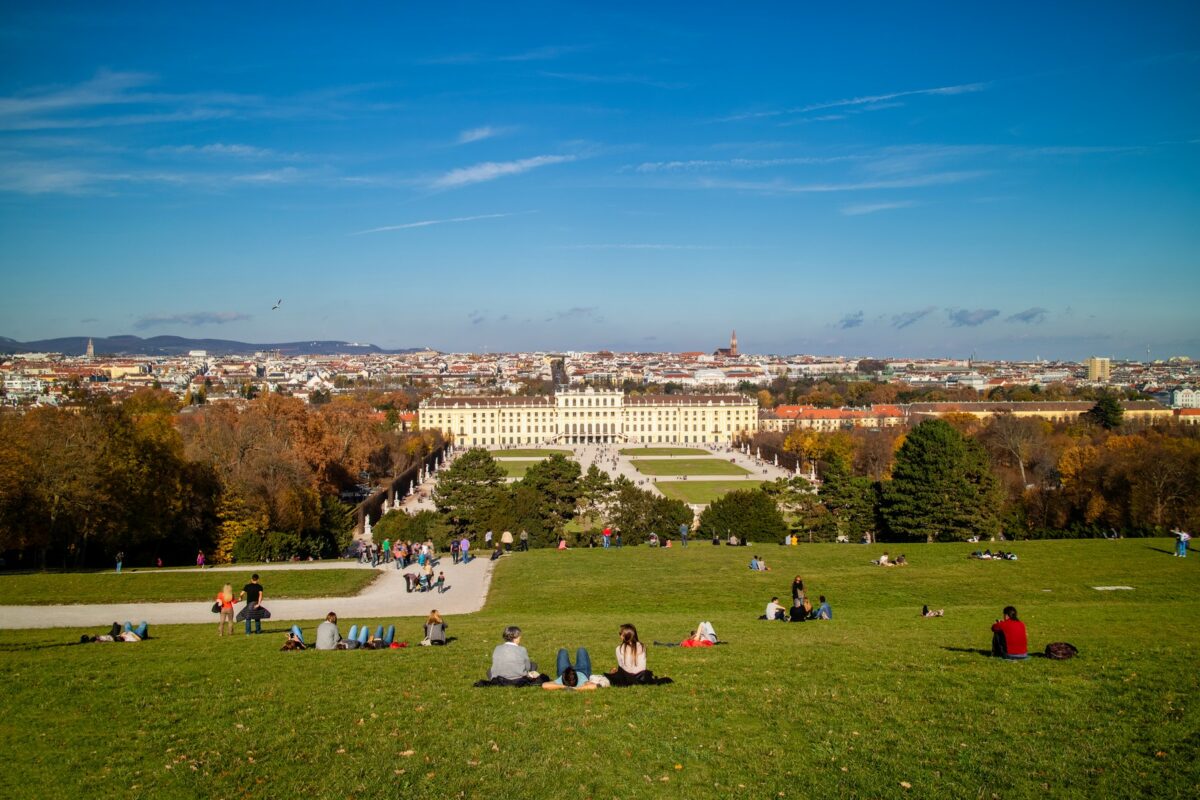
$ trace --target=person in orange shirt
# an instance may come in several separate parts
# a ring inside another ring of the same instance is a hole
[[[226,584],[216,597],[216,601],[220,604],[219,613],[220,614],[218,628],[219,636],[226,636],[226,624],[228,624],[228,635],[233,635],[234,615],[234,597],[231,584]]]

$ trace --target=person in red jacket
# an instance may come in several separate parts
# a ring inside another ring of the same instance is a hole
[[[1019,621],[1017,611],[1014,606],[1006,606],[1003,611],[1003,619],[996,622],[991,629],[993,633],[992,648],[992,656],[1010,659],[1028,659],[1026,628],[1024,622]]]

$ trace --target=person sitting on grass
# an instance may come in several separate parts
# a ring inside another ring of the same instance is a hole
[[[811,615],[810,619],[821,620],[832,620],[832,611],[830,606],[823,595],[818,597],[820,604],[815,612]]]
[[[557,679],[542,684],[542,688],[546,690],[564,690],[591,691],[599,688],[599,684],[595,681],[591,673],[591,661],[587,650],[581,647],[577,651],[575,662],[573,666],[565,648],[559,649],[557,657]]]
[[[802,622],[808,620],[812,612],[812,607],[811,602],[805,597],[801,596],[793,599],[793,604],[789,614],[790,622]]]
[[[317,629],[315,645],[315,649],[320,650],[335,650],[341,638],[337,625],[337,615],[332,611],[327,614],[326,621],[321,623]]]
[[[992,644],[992,656],[1013,660],[1022,660],[1028,658],[1026,625],[1018,619],[1017,610],[1012,606],[1008,606],[1003,609],[1003,619],[995,622],[991,629],[993,633]]]
[[[783,607],[778,602],[779,598],[776,596],[771,598],[770,602],[767,605],[763,619],[772,620],[785,621],[785,615]]]
[[[879,566],[887,567],[892,565],[889,560],[889,554],[885,551],[875,563]]]
[[[491,555],[490,560],[493,561],[498,560],[503,554],[501,547],[498,543]]]
[[[427,642],[431,645],[446,645],[446,630],[449,626],[444,621],[437,610],[433,609],[430,613],[424,626],[424,638],[422,644]]]
[[[518,626],[507,626],[503,632],[503,642],[494,648],[492,656],[492,663],[488,673],[489,679],[511,682],[522,682],[520,681],[538,682],[539,674],[535,663],[530,660],[527,650],[521,645],[522,631]]]
[[[646,648],[640,641],[635,627],[628,623],[621,626],[619,631],[620,641],[616,649],[617,668],[605,675],[612,686],[659,685],[673,682],[668,678],[656,677],[647,667]]]
[[[905,554],[900,554],[896,559],[894,563],[895,566],[907,566],[908,564]]]
[[[928,618],[935,617],[940,617],[944,615],[944,609],[932,610],[928,605],[924,605],[921,612],[922,617]]]
[[[287,633],[285,641],[280,651],[306,650],[307,648],[303,640],[302,632],[298,626],[294,625]]]

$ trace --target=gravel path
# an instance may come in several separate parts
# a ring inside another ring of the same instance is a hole
[[[270,622],[316,620],[333,611],[348,621],[364,618],[426,616],[434,607],[444,614],[474,613],[483,607],[491,579],[493,562],[486,558],[475,558],[468,564],[453,565],[447,556],[434,568],[446,574],[446,592],[406,592],[403,572],[417,569],[396,570],[392,564],[375,568],[353,562],[315,562],[206,568],[204,572],[260,572],[266,598],[264,605],[272,614]],[[216,624],[218,617],[211,612],[212,597],[194,602],[18,606],[0,606],[0,629],[22,629],[52,627],[104,628],[114,621],[148,621],[153,625],[199,623]],[[375,569],[380,576],[357,596],[298,599],[271,599],[270,570],[333,569]],[[224,581],[214,576],[212,596],[216,595]]]

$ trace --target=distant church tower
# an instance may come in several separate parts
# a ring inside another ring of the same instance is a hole
[[[738,347],[736,334],[736,330],[733,330],[731,334],[730,345],[729,349],[730,355],[734,357],[738,356]]]
[[[94,353],[94,344],[92,338],[89,338],[86,348],[85,354],[88,359],[93,359],[95,354]]]

